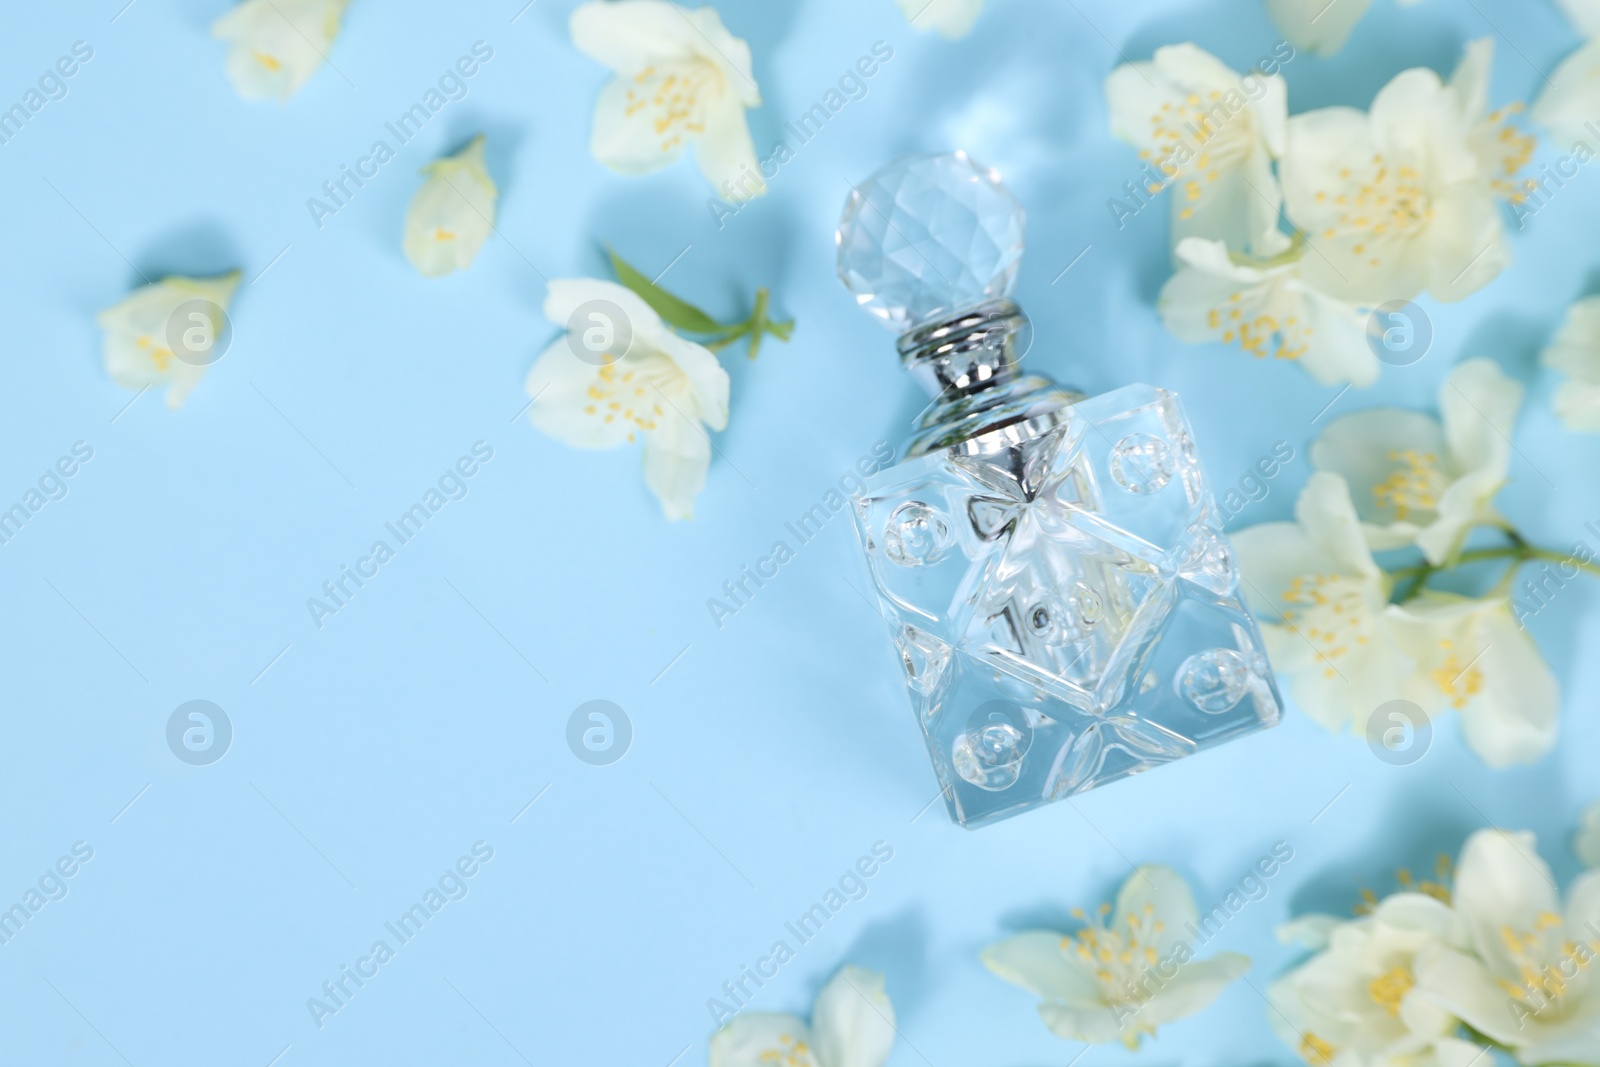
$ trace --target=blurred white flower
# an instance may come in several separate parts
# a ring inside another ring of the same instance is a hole
[[[1542,364],[1564,372],[1568,377],[1555,391],[1553,401],[1554,411],[1568,429],[1581,432],[1600,432],[1600,296],[1592,296],[1580,300],[1572,305],[1562,326],[1542,356]]]
[[[1491,172],[1480,158],[1478,141],[1461,96],[1433,71],[1419,68],[1403,71],[1378,93],[1368,114],[1346,106],[1318,109],[1289,118],[1287,148],[1280,171],[1288,217],[1311,240],[1314,254],[1305,257],[1305,275],[1321,292],[1357,303],[1373,304],[1412,298],[1426,290],[1441,301],[1457,301],[1488,283],[1508,264],[1510,253],[1496,196],[1499,171]]]
[[[948,39],[958,39],[969,32],[982,10],[984,0],[897,0],[905,18],[919,30],[934,29]]]
[[[1266,0],[1267,9],[1273,20],[1295,46],[1324,55],[1334,53],[1343,47],[1354,27],[1370,6],[1370,0]],[[1419,0],[1398,0],[1403,7],[1415,4]]]
[[[1315,920],[1326,938],[1315,955],[1269,987],[1270,1021],[1280,1037],[1313,1066],[1374,1065],[1416,1067],[1457,1067],[1471,1062],[1481,1049],[1456,1035],[1460,1023],[1417,989],[1416,960],[1436,946],[1452,944],[1458,925],[1449,905],[1429,895],[1410,891],[1388,897],[1368,916],[1344,923],[1328,916],[1305,917],[1293,924],[1297,931]]]
[[[885,993],[883,975],[854,966],[844,966],[817,996],[809,1028],[804,1020],[787,1014],[746,1012],[738,1015],[711,1037],[709,1049],[709,1067],[881,1067],[888,1057],[895,1038],[895,1009]]]
[[[290,98],[325,61],[340,28],[340,23],[348,0],[244,0],[212,24],[212,35],[229,43],[227,71],[237,91],[248,100],[274,98],[281,102]]]
[[[1374,710],[1398,695],[1411,666],[1395,644],[1388,615],[1389,579],[1372,558],[1345,480],[1337,474],[1320,470],[1312,475],[1296,503],[1295,523],[1277,522],[1248,527],[1232,536],[1248,601],[1261,620],[1263,637],[1273,666],[1288,679],[1295,698],[1306,714],[1330,730],[1361,729]]]
[[[1560,702],[1559,685],[1530,634],[1518,623],[1506,598],[1497,596],[1478,600],[1428,591],[1389,610],[1391,631],[1397,644],[1415,665],[1403,692],[1433,720],[1452,709],[1460,714],[1464,736],[1470,748],[1490,767],[1499,768],[1535,762],[1550,752],[1557,737]]]
[[[617,74],[601,91],[595,107],[590,147],[598,162],[623,174],[645,174],[669,165],[693,142],[698,167],[725,200],[742,202],[766,191],[744,112],[762,101],[753,77],[749,45],[727,31],[714,8],[687,9],[661,0],[591,0],[574,9],[569,24],[575,47]]]
[[[1564,59],[1546,79],[1546,84],[1531,112],[1531,118],[1569,146],[1584,142],[1590,153],[1600,152],[1594,132],[1596,118],[1600,116],[1600,0],[1556,0],[1557,4],[1579,32],[1587,38],[1586,43]]]
[[[119,387],[139,389],[167,382],[166,406],[178,410],[205,373],[206,367],[222,355],[213,346],[226,340],[225,313],[240,276],[238,271],[204,280],[173,276],[138,288],[118,304],[99,313],[97,322],[104,332],[103,353],[106,373]]]
[[[593,279],[557,279],[550,282],[543,313],[552,323],[571,331],[542,352],[526,378],[526,391],[534,398],[529,419],[541,430],[576,448],[604,449],[643,438],[645,481],[669,519],[692,518],[695,498],[704,486],[712,451],[706,429],[723,430],[728,419],[729,377],[714,355],[701,345],[685,340],[666,327],[659,315],[631,290],[612,282]]]
[[[1141,157],[1154,167],[1164,184],[1147,187],[1149,194],[1174,185],[1171,209],[1173,244],[1190,235],[1225,241],[1229,247],[1269,256],[1282,252],[1288,241],[1277,227],[1282,198],[1271,162],[1284,151],[1287,97],[1284,79],[1252,72],[1243,76],[1191,43],[1158,48],[1151,61],[1122,65],[1112,72],[1105,85],[1113,134],[1138,149]]]
[[[1600,868],[1600,801],[1590,805],[1583,810],[1580,817],[1580,825],[1573,842],[1574,851],[1585,865],[1591,868]]]
[[[436,277],[469,267],[493,229],[498,191],[486,168],[484,153],[485,137],[478,134],[459,154],[434,160],[421,170],[428,177],[413,198],[406,216],[403,245],[406,258],[426,277]]]
[[[1271,261],[1231,255],[1223,242],[1187,237],[1175,249],[1179,270],[1164,286],[1159,299],[1159,310],[1168,329],[1183,342],[1236,344],[1253,357],[1294,360],[1318,383],[1368,386],[1378,379],[1380,366],[1364,334],[1366,318],[1357,308],[1319,292],[1303,279],[1304,243]]]
[[[1600,149],[1596,136],[1596,118],[1600,116],[1600,37],[1590,40],[1560,62],[1549,75],[1529,114],[1533,122],[1544,128],[1564,146],[1576,148],[1580,163],[1587,163]]]
[[[1584,874],[1570,887],[1564,913],[1552,873],[1536,850],[1533,834],[1488,830],[1473,834],[1463,849],[1454,884],[1453,905],[1464,926],[1464,948],[1440,946],[1418,957],[1415,973],[1420,992],[1491,1041],[1511,1049],[1523,1064],[1600,1065],[1600,981],[1593,964],[1600,955],[1600,870]]]
[[[1487,359],[1469,359],[1454,367],[1440,389],[1439,404],[1442,420],[1431,415],[1394,408],[1368,409],[1334,419],[1309,449],[1313,467],[1342,475],[1351,490],[1370,548],[1382,551],[1418,544],[1431,564],[1442,565],[1458,552],[1472,527],[1483,524],[1500,525],[1504,522],[1491,502],[1507,481],[1511,456],[1510,438],[1524,397],[1524,388]]]
[[[1072,936],[1041,930],[1024,932],[987,948],[981,957],[990,972],[1043,998],[1038,1010],[1047,1027],[1060,1038],[1098,1044],[1120,1041],[1131,1050],[1160,1026],[1203,1010],[1231,983],[1248,971],[1250,959],[1234,953],[1221,953],[1206,959],[1194,959],[1194,949],[1185,939],[1199,916],[1189,887],[1177,873],[1160,866],[1140,866],[1120,889],[1115,910],[1104,904],[1092,921],[1081,909],[1073,913],[1086,925]]]

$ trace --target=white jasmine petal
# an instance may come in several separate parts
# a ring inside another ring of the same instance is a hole
[[[1587,297],[1571,305],[1563,324],[1541,358],[1543,364],[1563,372],[1568,377],[1557,389],[1554,399],[1554,411],[1568,429],[1581,432],[1600,432],[1600,297]]]
[[[439,277],[470,265],[493,229],[498,189],[486,170],[483,135],[476,136],[459,154],[434,160],[421,170],[428,178],[415,195],[407,212],[403,242],[406,258],[426,277]]]
[[[1556,739],[1560,706],[1559,686],[1531,636],[1518,624],[1506,599],[1498,597],[1478,601],[1430,592],[1390,609],[1392,633],[1417,666],[1405,690],[1432,718],[1452,709],[1460,713],[1467,743],[1489,767],[1502,767],[1535,762],[1549,752]]]
[[[708,1060],[709,1067],[770,1067],[775,1063],[790,1067],[819,1067],[812,1053],[809,1029],[803,1020],[787,1014],[746,1012],[738,1015],[711,1037]]]
[[[107,374],[119,386],[136,389],[167,383],[166,406],[178,409],[203,376],[208,365],[222,354],[209,351],[213,345],[222,343],[226,326],[218,319],[224,316],[240,276],[238,271],[226,275],[202,279],[171,277],[136,289],[120,303],[99,313],[96,320],[104,332],[103,353]]]
[[[749,128],[742,109],[728,108],[711,108],[706,111],[701,132],[695,143],[696,163],[703,176],[716,187],[726,200],[745,201],[766,192],[766,187]]]
[[[881,1067],[889,1055],[895,1034],[895,1010],[884,990],[883,975],[854,966],[843,967],[817,996],[810,1028],[802,1019],[788,1015],[761,1013],[741,1013],[711,1037],[708,1067]]]
[[[1113,924],[1124,925],[1141,922],[1144,916],[1159,916],[1159,929],[1152,927],[1151,945],[1163,956],[1191,935],[1187,932],[1190,925],[1198,920],[1198,910],[1188,883],[1172,869],[1158,865],[1140,865],[1123,884],[1118,893],[1113,914]]]
[[[1274,21],[1294,45],[1323,55],[1335,53],[1345,45],[1352,30],[1369,8],[1372,0],[1265,0],[1268,11]],[[1404,7],[1420,0],[1399,0]]]
[[[1033,930],[1022,933],[987,947],[981,955],[982,962],[996,977],[1027,990],[1048,1001],[1056,1001],[1079,1010],[1101,1006],[1102,998],[1099,984],[1094,979],[1092,967],[1086,967],[1074,950],[1076,942],[1054,931]]]
[[[534,363],[525,382],[526,392],[536,399],[529,413],[530,421],[542,431],[572,447],[609,450],[637,437],[638,427],[631,418],[597,417],[608,393],[599,384],[600,367],[582,360],[576,356],[566,337],[562,337],[545,349]]]
[[[1584,145],[1580,158],[1587,162],[1600,147],[1595,131],[1600,125],[1596,120],[1600,113],[1600,38],[1592,38],[1560,62],[1549,75],[1549,79],[1531,109],[1530,116],[1535,123],[1543,127],[1566,149]]]
[[[1424,526],[1437,516],[1439,501],[1450,479],[1442,465],[1447,455],[1442,428],[1436,416],[1392,408],[1371,408],[1333,419],[1309,449],[1313,467],[1338,473],[1348,482],[1370,547],[1375,551],[1385,551],[1413,545]]]
[[[1336,473],[1313,473],[1296,504],[1296,522],[1259,524],[1232,535],[1248,600],[1260,618],[1270,659],[1307,715],[1332,730],[1363,729],[1373,711],[1399,693],[1411,665],[1394,643],[1386,613],[1389,591],[1387,578],[1371,557],[1346,481]]]
[[[919,30],[935,29],[947,39],[957,39],[967,35],[981,12],[984,0],[897,0],[905,17]]]
[[[1323,55],[1332,54],[1343,47],[1354,27],[1366,12],[1372,0],[1342,0],[1330,4],[1328,0],[1266,0],[1267,9],[1272,19],[1295,46]]]
[[[1600,36],[1600,0],[1555,0],[1556,5],[1579,32],[1590,38]]]
[[[1522,385],[1504,375],[1492,361],[1472,358],[1454,367],[1438,394],[1442,421],[1430,415],[1390,408],[1369,409],[1334,419],[1311,447],[1310,458],[1316,469],[1337,472],[1348,482],[1370,548],[1380,552],[1418,543],[1430,563],[1443,564],[1457,551],[1472,527],[1501,521],[1492,501],[1508,479],[1511,450],[1510,438],[1525,394]]]
[[[247,99],[276,99],[282,103],[292,96],[325,61],[339,30],[347,0],[244,0],[212,24],[213,35],[229,43],[227,71],[237,91]]]
[[[715,430],[726,429],[729,412],[729,377],[714,354],[704,347],[664,330],[660,340],[661,351],[669,356],[683,377],[694,412],[694,418]]]
[[[669,331],[656,312],[632,290],[616,282],[586,278],[574,279],[558,279],[550,280],[542,312],[551,323],[571,329],[598,329],[597,343],[585,349],[593,354],[609,349],[617,342],[616,354],[627,354],[635,344],[642,350],[660,349]]]
[[[825,1067],[882,1067],[893,1046],[895,1034],[895,1014],[893,1006],[885,992],[883,976],[859,967],[846,966],[819,993],[813,1009],[812,1030],[817,1060]]]
[[[704,488],[712,452],[706,431],[670,406],[658,418],[658,429],[644,440],[643,470],[646,487],[657,497],[668,520],[693,519],[695,499]]]
[[[1299,917],[1279,926],[1275,932],[1279,941],[1315,951],[1320,951],[1327,948],[1332,931],[1345,923],[1339,917],[1326,914],[1313,914]]]
[[[1573,847],[1580,860],[1591,868],[1600,868],[1600,802],[1595,802],[1585,808],[1581,814],[1579,830],[1574,838]]]

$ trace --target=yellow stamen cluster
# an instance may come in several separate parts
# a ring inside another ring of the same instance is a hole
[[[778,1039],[780,1047],[763,1050],[757,1057],[759,1063],[777,1065],[777,1067],[807,1067],[813,1062],[808,1043],[787,1033],[781,1033]]]
[[[1440,468],[1436,454],[1410,449],[1389,452],[1388,459],[1397,465],[1387,479],[1372,488],[1378,508],[1394,508],[1396,521],[1406,521],[1414,512],[1426,512],[1436,510],[1441,496],[1449,482]]]
[[[1336,208],[1336,218],[1320,235],[1327,240],[1355,240],[1350,249],[1357,256],[1369,255],[1367,240],[1405,239],[1415,236],[1431,224],[1434,212],[1431,195],[1423,183],[1421,174],[1414,166],[1393,164],[1381,153],[1375,153],[1370,159],[1370,169],[1358,175],[1351,167],[1341,168],[1338,173],[1341,184],[1335,191],[1319,190],[1314,195],[1316,202]],[[1383,262],[1380,256],[1371,253],[1368,266],[1377,267]]]
[[[1415,879],[1409,870],[1402,868],[1397,871],[1396,879],[1403,891],[1423,894],[1450,906],[1452,902],[1453,861],[1451,857],[1441,854],[1436,860],[1434,881]],[[1362,888],[1361,901],[1353,910],[1359,916],[1372,914],[1380,903],[1375,893],[1370,888]]]
[[[1208,311],[1208,326],[1214,331],[1220,331],[1223,344],[1237,343],[1243,351],[1257,358],[1298,359],[1307,352],[1314,329],[1293,314],[1280,319],[1267,310],[1270,301],[1257,299],[1246,305],[1243,290],[1232,292],[1225,308],[1213,308]]]
[[[170,349],[162,345],[156,345],[148,335],[140,335],[135,342],[136,347],[147,354],[155,365],[158,372],[164,373],[168,370],[169,362],[173,355]]]
[[[1524,132],[1514,124],[1515,118],[1523,112],[1525,106],[1518,101],[1490,114],[1476,135],[1481,155],[1486,155],[1498,164],[1498,170],[1491,178],[1491,186],[1498,194],[1514,204],[1527,200],[1527,183],[1518,183],[1513,180],[1519,171],[1530,162],[1539,142],[1536,136]]]
[[[1165,924],[1154,917],[1153,907],[1147,904],[1140,912],[1127,914],[1123,926],[1109,921],[1110,905],[1103,905],[1092,919],[1081,909],[1073,909],[1073,917],[1085,924],[1081,931],[1062,940],[1062,952],[1076,954],[1090,966],[1106,1001],[1114,1004],[1139,1005],[1152,994],[1140,985],[1146,975],[1160,960],[1157,945]],[[1142,1033],[1155,1033],[1154,1023],[1134,1021],[1123,1035],[1123,1042],[1130,1048],[1136,1048]]]
[[[1441,640],[1440,644],[1446,655],[1441,665],[1429,673],[1429,677],[1454,708],[1459,710],[1481,691],[1483,686],[1483,673],[1476,665],[1477,656],[1463,663],[1455,651],[1453,641]]]
[[[1313,1067],[1329,1067],[1337,1054],[1337,1049],[1332,1044],[1312,1033],[1307,1032],[1303,1036],[1299,1051],[1300,1055]]]
[[[1563,998],[1573,989],[1576,978],[1600,956],[1600,940],[1581,943],[1562,937],[1566,925],[1561,917],[1549,912],[1544,912],[1535,917],[1532,931],[1522,932],[1505,925],[1500,930],[1501,940],[1520,981],[1501,978],[1497,984],[1514,1001],[1541,1013],[1553,1007],[1558,1017],[1564,1008]]]
[[[1416,983],[1415,976],[1407,966],[1393,966],[1369,982],[1369,995],[1374,1003],[1383,1008],[1393,1016],[1398,1017],[1404,997]]]
[[[648,66],[636,74],[626,92],[624,115],[630,117],[648,108],[652,131],[661,139],[659,148],[663,152],[672,151],[681,145],[686,135],[697,135],[704,132],[700,94],[710,87],[714,90],[721,82],[722,75],[710,62],[696,61],[663,73],[654,66]]]
[[[657,419],[664,414],[662,407],[657,403],[642,399],[646,396],[646,384],[652,384],[647,377],[642,383],[636,382],[637,372],[631,369],[618,372],[618,364],[614,362],[599,368],[595,380],[588,386],[587,397],[591,402],[584,407],[584,413],[601,419],[608,424],[619,418],[630,421],[638,431],[653,431],[657,426]]]
[[[1450,856],[1442,854],[1436,858],[1434,880],[1416,880],[1408,869],[1400,869],[1397,873],[1397,881],[1404,891],[1419,893],[1433,898],[1447,905],[1452,903],[1451,885],[1453,881],[1454,871],[1453,861]]]
[[[276,57],[258,50],[252,50],[252,55],[254,59],[270,72],[276,73],[281,69],[282,64]]]
[[[1283,594],[1285,624],[1310,640],[1325,663],[1324,677],[1334,677],[1337,672],[1331,662],[1350,652],[1353,646],[1369,644],[1371,639],[1369,614],[1364,589],[1357,581],[1342,575],[1303,575],[1295,578]]]

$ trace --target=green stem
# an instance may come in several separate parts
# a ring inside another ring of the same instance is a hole
[[[1502,1052],[1510,1053],[1512,1049],[1508,1046],[1491,1038],[1469,1024],[1462,1022],[1459,1027],[1468,1040],[1482,1048],[1486,1048]],[[1559,1065],[1547,1065],[1547,1067],[1559,1067]]]
[[[1460,553],[1450,565],[1438,566],[1426,563],[1394,570],[1389,573],[1395,591],[1391,601],[1400,605],[1421,594],[1432,577],[1461,565],[1499,560],[1509,560],[1512,564],[1490,595],[1504,595],[1508,593],[1517,570],[1521,565],[1535,560],[1560,564],[1569,564],[1600,578],[1600,561],[1582,561],[1563,553],[1530,545],[1515,531],[1506,529],[1514,542],[1511,546],[1477,549]]]
[[[1427,580],[1439,569],[1427,564],[1390,571],[1393,591],[1391,597],[1392,602],[1398,604],[1404,603],[1420,594]]]
[[[1591,560],[1587,562],[1581,561],[1572,556],[1555,551],[1528,546],[1523,549],[1527,552],[1528,558],[1557,563],[1570,563],[1582,570],[1596,576],[1600,576],[1600,561]]]
[[[709,350],[718,352],[740,338],[749,337],[748,357],[754,360],[757,356],[763,339],[769,333],[785,343],[790,339],[794,325],[793,320],[775,322],[769,319],[770,295],[766,288],[759,288],[756,293],[752,313],[743,323],[726,325],[720,330],[699,343]]]
[[[767,328],[767,313],[769,297],[769,291],[763,287],[757,289],[750,321],[750,339],[746,357],[753,360],[757,357],[760,345]]]
[[[752,324],[750,320],[731,328],[729,332],[717,335],[702,342],[703,346],[713,352],[719,351],[750,332]]]

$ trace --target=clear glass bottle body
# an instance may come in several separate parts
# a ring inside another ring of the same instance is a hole
[[[1282,707],[1256,626],[1240,598],[1238,571],[1176,396],[1156,388],[1136,384],[917,455],[870,478],[852,508],[875,590],[899,654],[915,713],[955,822],[974,827],[1156,766],[1276,723]]]

